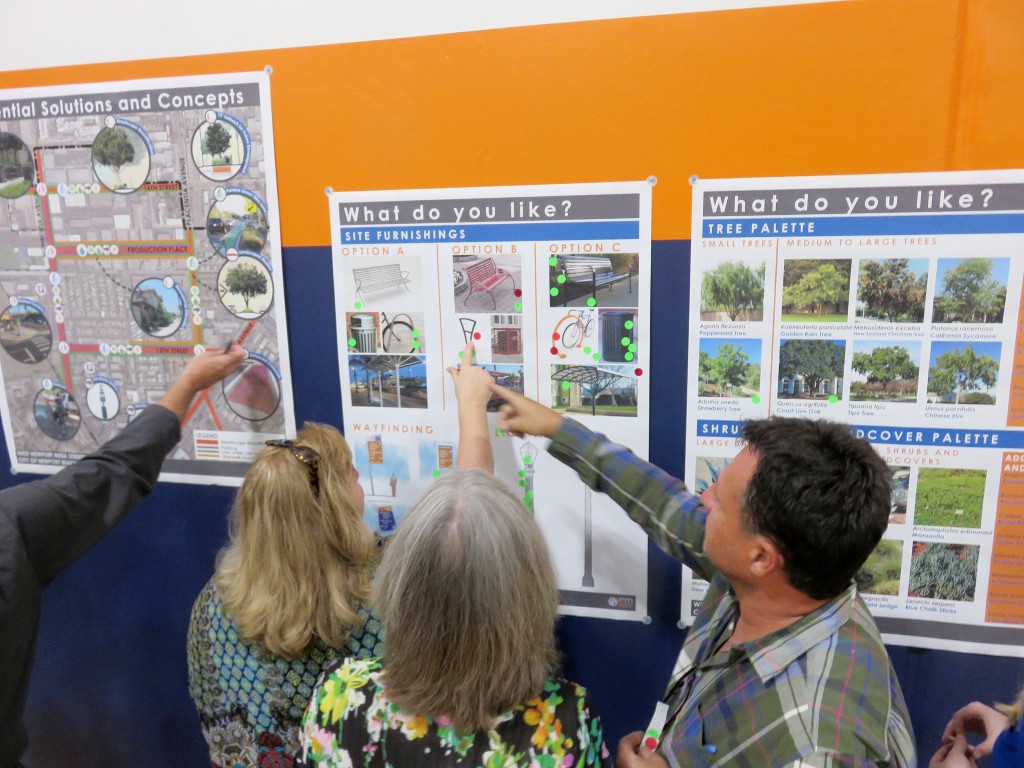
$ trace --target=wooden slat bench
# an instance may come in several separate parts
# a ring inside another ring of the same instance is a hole
[[[356,296],[366,305],[365,293],[399,287],[405,287],[407,291],[411,292],[408,286],[411,282],[408,271],[402,270],[400,264],[396,263],[356,268],[352,270],[356,288]]]
[[[589,292],[596,301],[596,293],[599,288],[608,287],[610,291],[616,282],[629,279],[629,292],[632,293],[632,272],[614,272],[610,258],[596,257],[573,254],[558,256],[558,270],[567,278],[561,286],[560,294],[563,298],[562,305],[566,305],[570,298],[569,293],[572,288],[576,294]]]
[[[511,273],[497,266],[493,258],[486,258],[463,267],[463,271],[469,283],[470,287],[464,300],[464,307],[473,293],[484,292],[491,296],[493,308],[496,309],[496,302],[493,292],[496,287],[506,279],[512,279],[513,292],[515,288],[515,282]]]

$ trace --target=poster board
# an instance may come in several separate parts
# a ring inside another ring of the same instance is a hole
[[[148,405],[156,402],[194,354],[240,341],[249,354],[240,371],[200,394],[184,421],[182,440],[165,461],[162,478],[189,482],[237,484],[264,439],[294,434],[268,74],[255,73],[113,82],[0,92],[0,285],[4,306],[0,314],[0,376],[5,391],[0,403],[8,449],[15,471],[53,472],[97,448]]]
[[[742,420],[778,415],[846,421],[884,457],[892,475],[892,503],[887,534],[856,579],[888,643],[1024,656],[1024,515],[1020,512],[1024,479],[1024,329],[1021,309],[1024,268],[1024,171],[994,171],[872,176],[696,180],[694,192],[689,391],[697,393],[688,405],[686,482],[699,493],[742,446],[738,436]],[[684,574],[683,619],[691,618],[707,585]]]
[[[645,454],[648,441],[650,182],[331,193],[335,291],[344,420],[367,497],[367,522],[386,536],[433,479],[457,464],[457,404],[446,368],[457,365],[466,342],[474,341],[478,362],[500,384],[528,395]],[[496,474],[522,495],[552,545],[563,613],[640,620],[647,616],[647,547],[645,535],[606,497],[586,490],[575,474],[545,453],[542,439],[521,440],[501,433],[491,415]]]

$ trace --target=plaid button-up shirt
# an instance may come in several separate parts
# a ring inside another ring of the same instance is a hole
[[[665,695],[670,717],[658,752],[673,766],[733,766],[737,768],[863,766],[916,767],[914,740],[902,692],[874,621],[853,584],[839,596],[780,631],[724,651],[718,650],[731,634],[740,609],[728,583],[702,552],[707,511],[682,482],[568,418],[548,448],[552,455],[576,470],[586,484],[609,495],[641,526],[663,551],[687,565],[711,586],[687,636]]]

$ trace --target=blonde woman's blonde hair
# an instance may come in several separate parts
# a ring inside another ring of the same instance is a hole
[[[340,647],[360,621],[354,606],[370,597],[370,572],[376,561],[375,536],[363,520],[363,509],[355,507],[347,484],[354,470],[351,452],[343,436],[331,426],[307,422],[296,438],[294,444],[311,448],[319,454],[319,497],[314,493],[308,465],[296,458],[288,447],[265,447],[255,458],[240,488],[230,515],[230,540],[218,557],[215,579],[227,615],[234,619],[241,637],[288,659],[301,656],[316,637],[331,646]]]
[[[434,483],[401,523],[385,553],[373,589],[373,604],[382,622],[387,644],[384,667],[387,696],[409,714],[449,717],[460,732],[491,729],[497,716],[539,695],[557,660],[553,638],[559,596],[547,545],[532,515],[508,489],[491,474],[477,470],[452,470]]]
[[[1021,720],[1022,714],[1024,711],[1024,689],[1022,687],[1015,702],[1011,704],[996,704],[996,708],[1008,717],[1007,727],[1012,726]]]

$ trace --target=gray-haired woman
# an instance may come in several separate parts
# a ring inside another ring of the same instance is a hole
[[[535,521],[518,498],[490,473],[472,469],[451,471],[436,482],[403,521],[383,559],[373,593],[373,603],[380,616],[388,642],[384,661],[348,661],[323,675],[303,718],[302,766],[456,766],[510,768],[517,766],[612,766],[599,721],[582,687],[551,676],[556,663],[553,632],[557,609],[557,588],[547,546]]]

